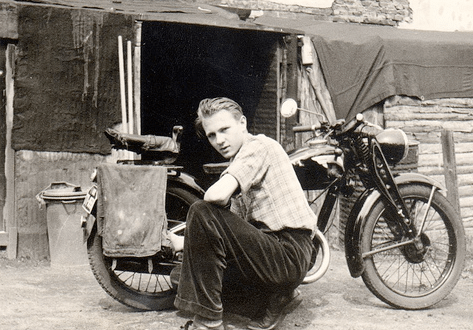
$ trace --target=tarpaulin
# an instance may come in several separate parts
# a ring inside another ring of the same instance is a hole
[[[111,257],[122,257],[126,256],[145,257],[155,255],[161,248],[163,234],[167,228],[165,208],[165,198],[167,178],[167,168],[158,166],[142,166],[107,164],[101,164],[97,171],[99,200],[97,212],[98,218],[101,222],[104,254]]]
[[[86,152],[106,154],[110,152],[110,145],[103,133],[106,128],[111,127],[120,121],[120,102],[117,45],[117,36],[122,35],[125,40],[133,36],[133,21],[131,17],[121,15],[63,8],[39,6],[19,6],[19,31],[18,50],[15,65],[15,78],[14,117],[12,137],[12,147],[16,150]]]
[[[350,118],[390,96],[401,95],[425,99],[452,97],[473,97],[473,32],[448,32],[407,30],[392,27],[297,20],[258,19],[258,23],[296,29],[312,38],[335,109],[338,118]]]

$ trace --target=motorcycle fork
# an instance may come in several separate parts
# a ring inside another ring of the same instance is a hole
[[[318,214],[318,219],[317,226],[320,231],[324,233],[328,230],[329,226],[330,217],[331,215],[338,197],[339,184],[336,184],[340,181],[335,179],[325,191],[327,192],[325,198]]]
[[[392,228],[391,229],[395,235],[407,236],[407,238],[412,239],[417,238],[417,230],[414,223],[410,220],[410,213],[406,204],[402,198],[398,187],[394,180],[394,177],[386,160],[379,144],[374,138],[371,143],[372,149],[372,157],[371,161],[372,167],[374,173],[373,180],[376,186],[388,202],[389,207],[395,216],[393,218],[397,222],[392,224]],[[399,233],[399,229],[401,229],[401,233]]]

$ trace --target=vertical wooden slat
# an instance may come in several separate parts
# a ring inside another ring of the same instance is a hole
[[[285,94],[282,96],[285,98],[292,98],[296,100],[298,99],[298,49],[297,44],[298,40],[296,35],[285,36],[285,68],[283,64],[283,70],[286,70],[285,75],[286,79],[285,84]],[[295,136],[292,127],[296,125],[297,121],[297,116],[293,116],[285,119],[285,139],[286,137],[285,145],[287,149],[291,149],[295,148]]]
[[[443,156],[443,162],[445,179],[447,190],[447,197],[460,215],[461,213],[460,208],[458,186],[458,182],[456,168],[455,149],[453,135],[452,131],[448,130],[442,130],[441,136],[441,140]]]
[[[6,137],[5,160],[6,188],[6,202],[4,212],[4,216],[6,220],[6,227],[8,234],[7,257],[14,260],[17,256],[18,232],[18,228],[15,213],[15,205],[14,154],[12,147],[13,108],[14,88],[14,58],[16,49],[15,45],[10,44],[7,46],[6,67]]]
[[[142,26],[142,22],[138,21],[139,22],[135,22],[135,36],[134,59],[134,75],[133,73],[134,81],[134,100],[135,116],[135,120],[136,134],[141,134],[141,48]]]

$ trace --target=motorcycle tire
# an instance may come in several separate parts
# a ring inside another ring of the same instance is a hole
[[[408,208],[411,219],[419,232],[424,216],[425,220],[422,232],[419,236],[421,244],[416,246],[412,243],[400,247],[388,248],[395,242],[401,242],[407,239],[398,233],[400,227],[396,227],[393,212],[389,212],[385,199],[380,198],[374,205],[370,211],[363,229],[361,240],[361,248],[362,254],[368,252],[368,256],[364,259],[365,267],[362,277],[365,284],[372,293],[386,303],[394,307],[411,310],[425,309],[436,304],[445,298],[452,290],[461,276],[465,258],[465,234],[461,219],[449,201],[438,190],[434,194],[427,215],[425,215],[432,189],[428,186],[420,184],[408,184],[400,187],[400,193]],[[383,248],[380,252],[371,254],[373,250]]]
[[[90,266],[96,279],[103,289],[113,298],[121,303],[130,307],[142,310],[160,310],[172,308],[176,292],[170,278],[170,271],[181,262],[177,260],[163,259],[162,262],[153,261],[153,272],[149,272],[147,258],[129,258],[125,261],[127,266],[125,270],[114,269],[113,258],[105,257],[102,250],[102,239],[95,227],[88,240],[87,248]],[[166,212],[168,219],[168,229],[185,222],[190,205],[199,199],[195,194],[185,189],[171,185],[167,187],[166,196]]]

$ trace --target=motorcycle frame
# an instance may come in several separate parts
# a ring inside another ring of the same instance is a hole
[[[388,163],[376,138],[369,139],[370,158],[364,160],[366,167],[370,173],[375,174],[369,176],[365,189],[355,202],[348,217],[345,230],[345,253],[348,266],[351,276],[355,278],[361,276],[364,271],[364,257],[361,250],[361,238],[365,223],[371,210],[380,198],[386,201],[387,206],[391,208],[396,220],[410,241],[416,240],[417,234],[415,225],[409,218],[409,214],[406,206],[400,194],[399,188],[404,185],[415,184],[419,184],[427,186],[432,189],[433,194],[437,189],[442,190],[442,186],[434,180],[424,175],[417,173],[402,173],[395,176],[390,169]],[[363,171],[357,167],[358,174],[363,174]],[[322,223],[327,223],[323,218]]]

